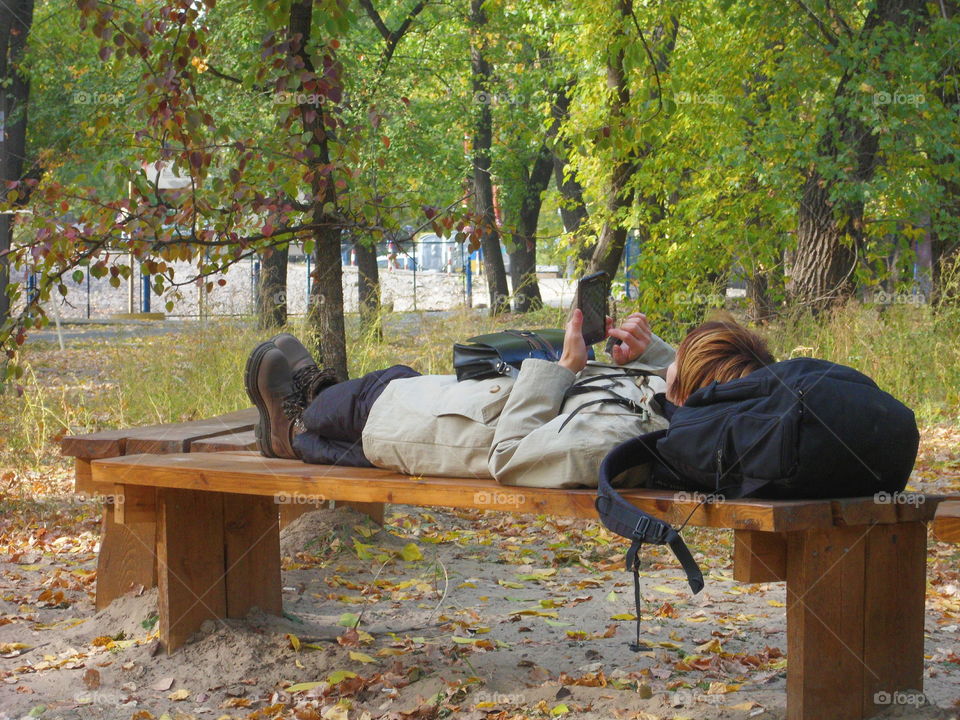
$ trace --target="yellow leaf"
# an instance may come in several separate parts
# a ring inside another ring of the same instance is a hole
[[[612,615],[610,619],[619,620],[630,620],[628,621],[636,620],[636,615],[632,613],[619,613],[621,614]]]
[[[474,583],[469,581],[467,581],[460,583],[457,587],[458,589],[465,588],[475,588],[478,586]]]
[[[357,677],[357,674],[348,670],[336,670],[327,677],[327,681],[332,685],[335,685],[345,679]]]
[[[679,593],[678,591],[666,586],[662,585],[658,585],[653,587],[653,591],[654,590],[661,593],[672,595],[678,595]]]
[[[706,695],[712,695],[725,694],[738,691],[742,685],[738,684],[729,684],[717,681],[718,682],[711,682],[707,691]]]
[[[509,588],[516,589],[521,589],[525,587],[522,583],[511,581],[507,581],[501,579],[497,581],[499,585]]]
[[[550,715],[556,717],[564,714],[569,712],[568,706],[564,704],[559,704],[550,709]]]
[[[723,652],[721,643],[718,638],[713,638],[712,640],[697,647],[696,649],[698,653],[707,653],[720,654]]]
[[[30,646],[26,644],[18,642],[11,643],[0,643],[0,654],[6,654],[29,648]]]
[[[377,661],[370,656],[364,653],[357,651],[350,651],[349,654],[350,659],[363,663],[372,663]]]
[[[406,545],[400,552],[402,558],[407,561],[421,560],[423,556],[417,545],[411,542]]]
[[[288,639],[292,648],[296,651],[299,652],[301,648],[301,643],[299,639],[296,635],[290,634],[285,635]]]
[[[784,603],[776,600],[772,599],[767,601],[770,606],[777,607],[784,607],[785,605]]]
[[[556,619],[560,616],[557,611],[549,611],[533,609],[523,609],[510,612],[509,615],[526,616],[532,616],[547,617]]]
[[[187,699],[190,695],[190,691],[182,688],[168,695],[168,699],[174,701],[182,701]]]
[[[760,706],[759,704],[753,701],[748,701],[740,703],[730,706],[732,709],[746,711],[748,711]]]

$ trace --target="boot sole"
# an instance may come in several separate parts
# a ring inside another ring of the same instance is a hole
[[[257,408],[260,420],[256,423],[254,428],[257,448],[264,457],[277,457],[270,447],[269,440],[272,435],[266,404],[259,391],[257,381],[262,360],[268,351],[274,347],[273,343],[268,341],[262,343],[256,347],[248,358],[245,369],[245,388],[249,398]]]

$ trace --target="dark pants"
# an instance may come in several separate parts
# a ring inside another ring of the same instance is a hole
[[[370,410],[389,382],[396,379],[420,376],[419,373],[404,365],[396,365],[387,369],[375,371],[361,377],[336,384],[323,390],[304,411],[302,418],[306,431],[294,437],[293,445],[303,461],[307,463],[362,467],[373,467],[364,454],[361,438]]]

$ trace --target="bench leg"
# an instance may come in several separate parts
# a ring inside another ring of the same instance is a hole
[[[881,708],[875,702],[875,694],[922,689],[922,658],[925,575],[925,527],[922,523],[833,528],[789,533],[787,540],[787,720],[857,720],[874,715]],[[882,706],[883,695],[876,696]]]
[[[226,616],[226,592],[224,554],[223,494],[202,491],[159,489],[158,494],[158,528],[159,620],[161,641],[169,653],[175,650],[208,619],[218,620]]]
[[[282,611],[279,530],[277,507],[273,498],[238,494],[224,494],[223,499],[224,536],[226,583],[226,612],[228,617],[235,618],[244,617],[254,605],[269,614],[280,615]]]
[[[139,586],[149,589],[157,585],[157,571],[155,551],[156,524],[152,522],[140,522],[123,525],[116,522],[114,502],[104,502],[100,548],[97,563],[96,597],[95,602],[97,610],[101,610],[133,588]]]
[[[377,525],[382,526],[384,519],[384,503],[372,502],[363,502],[339,501],[334,504],[340,504],[344,506],[350,507],[363,514],[368,516]]]

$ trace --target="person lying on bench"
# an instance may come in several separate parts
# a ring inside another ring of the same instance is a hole
[[[582,316],[577,309],[566,326],[562,357],[557,363],[531,358],[524,361],[516,378],[504,377],[458,381],[455,375],[422,375],[402,364],[339,383],[331,371],[320,369],[301,342],[286,332],[256,346],[247,362],[245,387],[260,416],[256,429],[257,447],[264,456],[297,459],[310,463],[382,468],[410,475],[492,478],[505,485],[540,487],[596,486],[599,466],[607,451],[628,438],[666,427],[672,406],[681,404],[693,391],[715,380],[726,383],[774,361],[762,338],[733,322],[708,322],[691,332],[676,351],[652,332],[644,314],[632,313],[618,328],[607,318],[607,335],[622,341],[612,349],[612,363],[589,361],[581,332]],[[626,484],[642,483],[643,477],[631,477]]]

